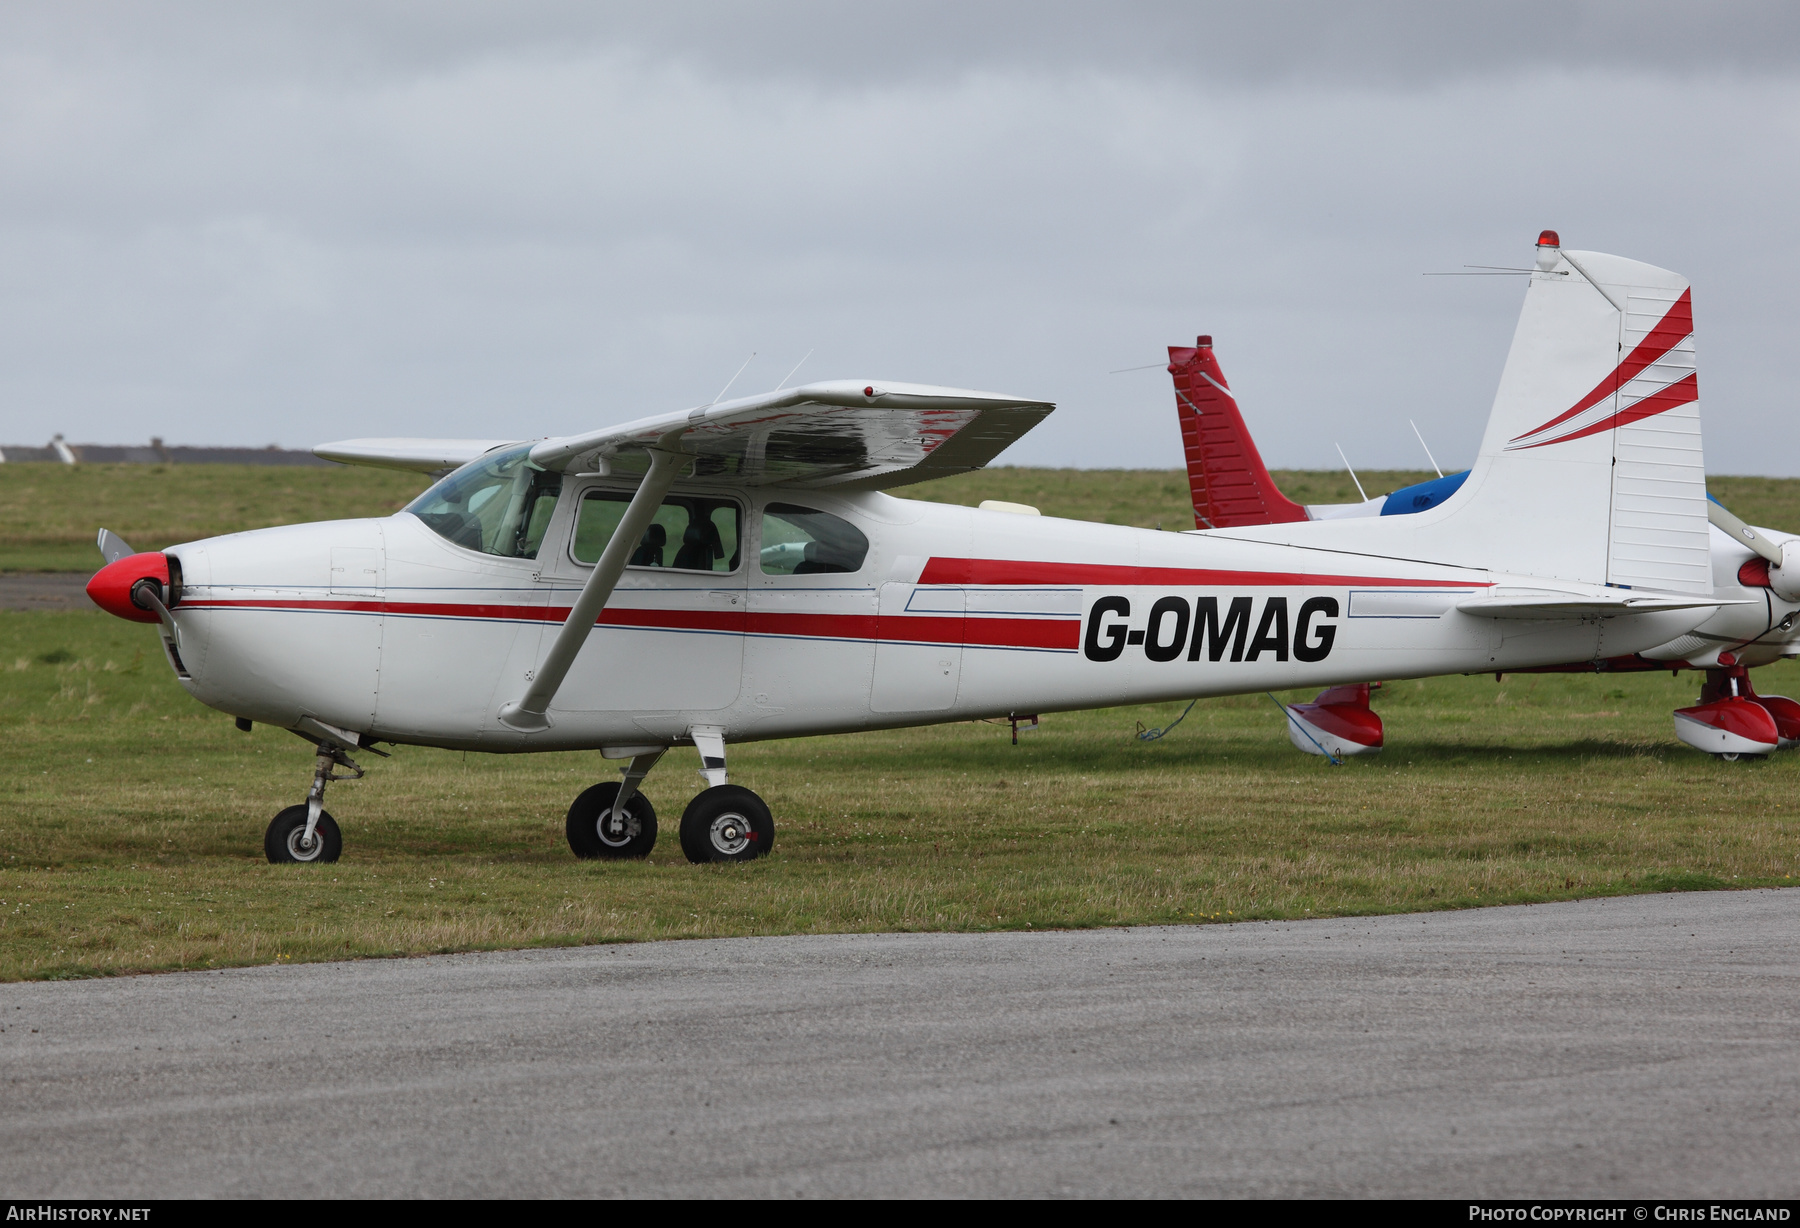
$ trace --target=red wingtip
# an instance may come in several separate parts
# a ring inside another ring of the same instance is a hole
[[[1560,247],[1560,239],[1556,231],[1547,229],[1541,232],[1537,242],[1537,246]]]
[[[167,556],[159,552],[145,552],[128,556],[105,566],[92,577],[86,587],[87,594],[100,608],[120,618],[139,622],[156,623],[160,620],[153,611],[136,606],[131,599],[132,588],[140,580],[150,578],[159,581],[166,593],[171,581]]]

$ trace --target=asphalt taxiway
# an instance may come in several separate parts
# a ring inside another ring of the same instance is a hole
[[[52,573],[18,572],[0,574],[0,609],[57,611],[98,609],[84,591],[92,573]]]
[[[1235,1195],[1796,1197],[1800,1174],[1800,890],[1676,894],[1366,919],[1024,934],[839,936],[676,942],[0,986],[0,1184],[12,1197],[477,1196]]]

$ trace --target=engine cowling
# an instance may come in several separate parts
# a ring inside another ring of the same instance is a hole
[[[1782,544],[1782,565],[1767,567],[1768,587],[1779,597],[1790,603],[1800,603],[1800,546],[1793,541]]]

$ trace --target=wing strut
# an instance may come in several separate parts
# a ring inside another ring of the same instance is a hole
[[[524,695],[519,700],[503,705],[497,714],[501,723],[519,732],[536,732],[550,727],[546,711],[603,610],[641,537],[671,487],[680,468],[690,457],[654,447],[647,449],[650,465],[622,518]]]

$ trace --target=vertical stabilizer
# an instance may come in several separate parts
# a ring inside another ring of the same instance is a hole
[[[1204,529],[1307,521],[1305,509],[1282,495],[1274,484],[1247,429],[1214,354],[1211,336],[1200,336],[1194,348],[1169,347],[1169,370],[1174,382],[1177,415],[1181,425],[1197,527]]]
[[[1687,593],[1711,592],[1711,561],[1689,284],[1676,273],[1616,256],[1562,249],[1555,231],[1541,234],[1520,315],[1476,462],[1462,486],[1438,505],[1410,515],[1237,529],[1230,535],[1447,561],[1521,575]]]
[[[1710,558],[1690,287],[1678,274],[1621,257],[1561,249],[1547,231],[1490,418],[1477,469],[1484,488],[1531,493],[1566,512],[1566,521],[1539,529],[1556,537],[1557,574],[1625,586],[1699,592],[1711,591]]]

